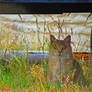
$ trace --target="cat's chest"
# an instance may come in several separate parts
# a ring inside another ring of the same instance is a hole
[[[53,62],[57,64],[56,65],[57,67],[61,67],[62,71],[64,68],[64,70],[72,67],[72,60],[69,58],[63,58],[59,56],[53,56],[52,59],[53,57]]]
[[[66,71],[67,71],[71,70],[72,66],[72,60],[68,58],[64,59],[61,58],[60,63],[61,61],[61,70],[65,72]]]

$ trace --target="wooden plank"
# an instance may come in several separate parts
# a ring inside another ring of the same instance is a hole
[[[91,57],[91,53],[87,52],[73,52],[73,54],[74,58],[78,59],[82,59],[83,57],[84,60],[88,60],[92,59]]]
[[[17,56],[20,55],[21,56],[26,55],[26,61],[28,61],[32,63],[37,63],[35,64],[41,63],[45,61],[47,61],[48,63],[49,55],[48,51],[44,51],[44,54],[43,51],[35,51],[25,52],[22,51],[18,52],[10,53],[12,52],[8,53],[6,53],[6,54],[3,58],[9,59],[7,58],[12,58],[14,54],[15,55]],[[92,60],[91,53],[89,52],[73,52],[73,54],[74,58],[80,60],[80,59],[84,59],[86,61],[91,61]],[[0,51],[0,56],[2,54],[3,57],[3,52]]]

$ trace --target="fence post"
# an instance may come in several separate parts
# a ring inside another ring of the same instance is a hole
[[[92,27],[91,30],[91,34],[90,41],[90,45],[91,55],[92,57]]]

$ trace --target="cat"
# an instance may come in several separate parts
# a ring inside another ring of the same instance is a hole
[[[62,83],[66,82],[67,81],[66,78],[68,75],[71,82],[71,80],[74,82],[78,82],[78,84],[79,84],[83,83],[81,84],[85,85],[85,81],[86,82],[84,77],[82,69],[78,61],[75,60],[73,56],[71,44],[71,37],[69,34],[64,40],[60,40],[56,39],[53,35],[50,35],[50,41],[49,54],[49,58],[48,65],[49,69],[48,76],[48,81],[51,83],[57,83],[55,82],[60,81],[59,78],[61,79]]]

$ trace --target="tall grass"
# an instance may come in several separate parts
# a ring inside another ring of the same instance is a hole
[[[43,65],[39,65],[31,64],[28,62],[26,62],[26,56],[24,55],[22,56],[12,56],[13,58],[6,60],[1,59],[0,62],[0,92],[8,91],[9,92],[91,92],[92,88],[92,64],[89,64],[85,63],[85,60],[81,60],[81,63],[80,63],[83,70],[83,72],[87,81],[89,82],[89,86],[85,87],[81,87],[78,85],[72,82],[71,83],[69,87],[68,88],[66,83],[64,84],[59,83],[53,84],[48,83],[47,78],[47,72],[45,71],[48,71],[48,65],[47,63],[43,63]],[[18,34],[14,35],[12,31],[11,33],[6,32],[6,30],[3,26],[3,29],[1,29],[0,38],[0,50],[33,50],[48,50],[49,48],[49,41],[45,39],[45,36],[43,36],[43,44],[39,41],[37,42],[40,42],[40,48],[41,49],[37,48],[37,43],[35,42],[32,43],[32,48],[29,43],[30,42],[26,39],[26,35],[23,36],[22,35],[20,39]],[[44,26],[44,33],[46,30],[46,26]],[[68,82],[69,78],[67,75],[67,80]],[[56,23],[58,22],[54,22],[55,23],[54,25],[58,24]],[[38,26],[36,22],[35,22],[37,26]],[[22,17],[20,15],[18,16]],[[21,18],[19,19],[23,20]],[[86,40],[85,44],[87,42]],[[79,47],[75,48],[78,49],[78,48]],[[77,23],[80,24],[82,23]],[[39,35],[38,38],[39,40]],[[42,47],[45,46],[44,48]],[[49,24],[50,26],[50,23]]]
[[[48,83],[45,69],[48,69],[48,67],[47,63],[45,63],[42,65],[28,64],[30,63],[25,62],[25,56],[19,57],[20,56],[15,56],[9,61],[12,63],[8,64],[7,65],[7,66],[2,64],[3,63],[7,63],[4,61],[5,62],[0,61],[0,66],[2,65],[2,68],[0,68],[0,91],[2,92],[6,90],[8,90],[10,92],[91,92],[92,88],[92,64],[86,64],[83,60],[81,63],[81,67],[82,65],[83,72],[87,81],[89,82],[89,86],[85,87],[81,87],[78,85],[72,82],[71,83],[68,88],[66,83],[62,84],[59,83],[53,84]],[[67,75],[67,82],[69,78]]]

